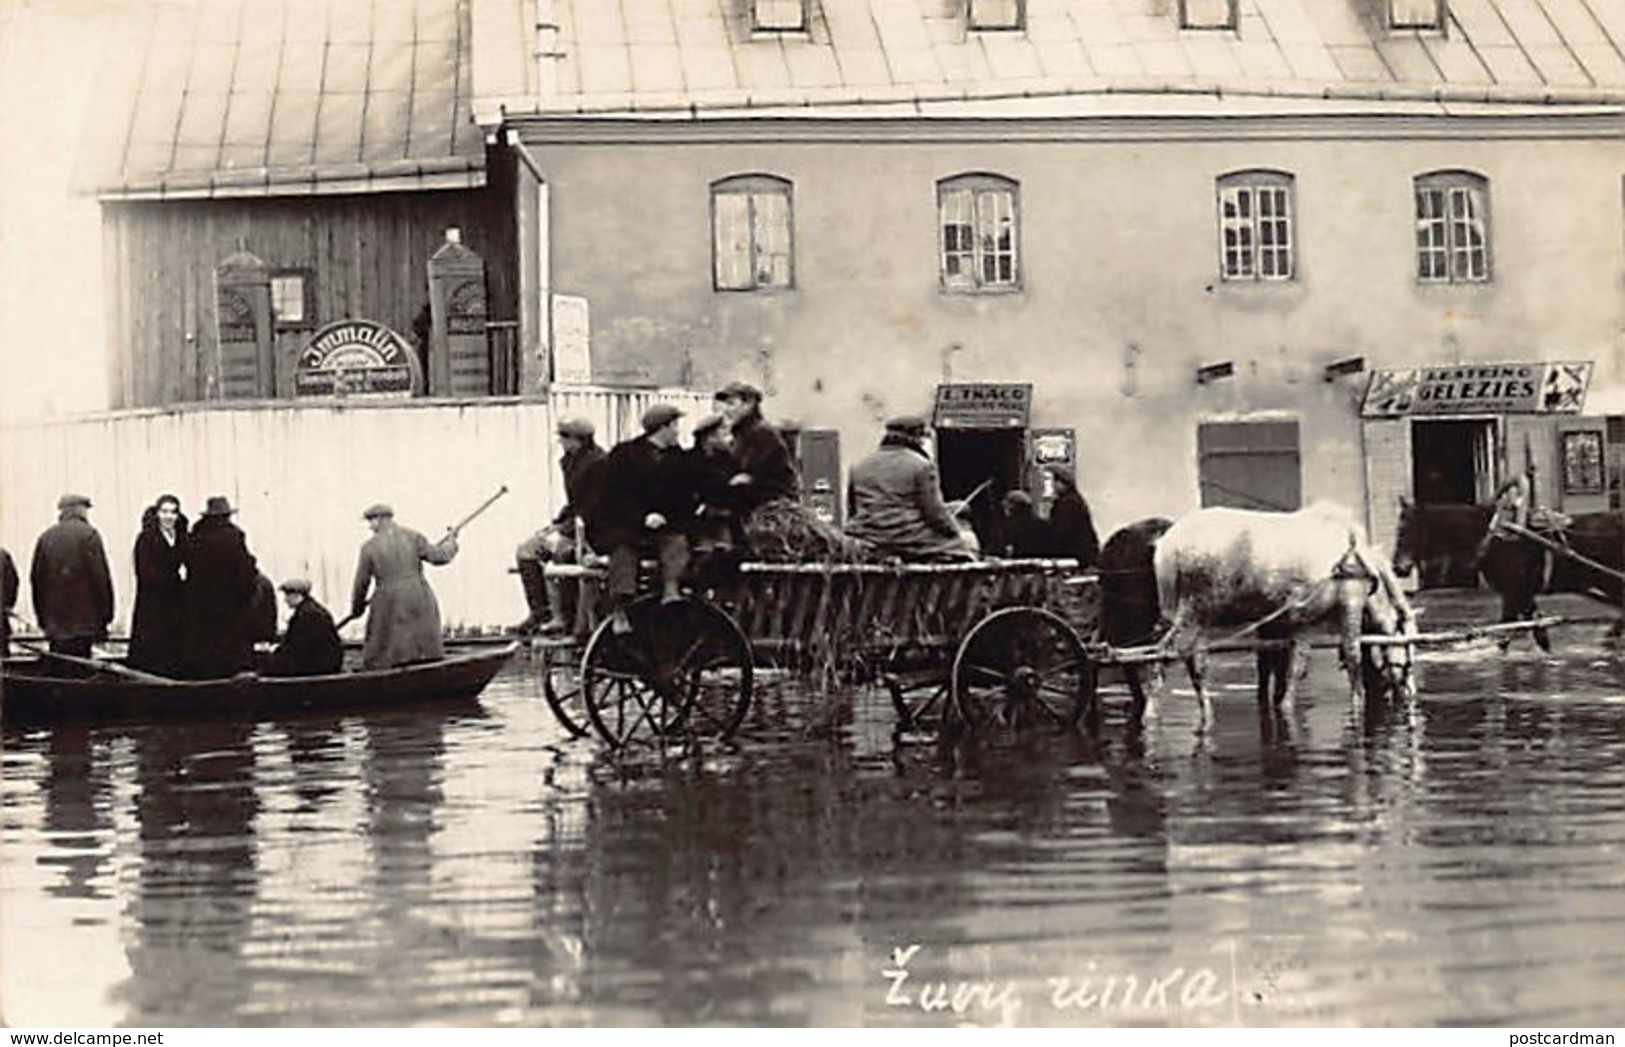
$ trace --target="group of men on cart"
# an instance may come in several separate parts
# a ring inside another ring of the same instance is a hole
[[[730,382],[713,396],[714,413],[694,425],[692,446],[682,447],[679,433],[680,409],[665,403],[650,407],[641,417],[641,434],[606,451],[595,442],[594,426],[586,419],[568,418],[557,425],[566,502],[549,525],[520,544],[515,559],[530,613],[516,628],[521,633],[570,631],[574,619],[569,590],[547,576],[546,563],[573,563],[590,554],[605,561],[610,620],[617,632],[631,628],[624,611],[636,591],[639,562],[646,558],[658,563],[661,601],[675,602],[686,580],[705,586],[723,577],[742,559],[771,562],[952,562],[973,560],[984,554],[1013,557],[1067,557],[1093,564],[1099,548],[1089,511],[1067,471],[1054,470],[1057,498],[1047,518],[1038,515],[1028,494],[1011,490],[1004,499],[1004,526],[990,541],[981,540],[944,497],[928,444],[929,427],[925,419],[907,414],[887,420],[879,448],[852,466],[847,491],[848,514],[844,532],[800,501],[800,477],[786,441],[761,415],[762,391],[746,382]]]

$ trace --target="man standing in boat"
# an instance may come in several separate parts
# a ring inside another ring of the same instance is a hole
[[[414,530],[396,524],[391,506],[376,503],[363,513],[374,534],[362,547],[352,592],[351,617],[368,613],[363,659],[363,668],[378,669],[444,658],[444,650],[438,604],[423,572],[423,562],[442,565],[452,562],[459,548],[453,533],[434,544]]]
[[[283,582],[279,587],[291,612],[284,638],[270,657],[265,675],[287,677],[323,675],[340,672],[343,660],[342,643],[331,614],[325,607],[311,596],[311,583],[303,578],[294,578]]]
[[[187,559],[187,611],[190,624],[190,675],[196,679],[226,679],[253,666],[252,608],[259,576],[256,558],[249,550],[244,532],[231,520],[236,511],[226,496],[209,496],[200,518],[192,531]]]
[[[42,534],[34,548],[30,577],[36,617],[52,652],[89,658],[94,642],[105,639],[114,611],[114,593],[102,538],[86,517],[92,501],[84,495],[68,494],[58,499],[59,521]]]

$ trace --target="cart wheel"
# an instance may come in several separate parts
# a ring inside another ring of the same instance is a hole
[[[897,674],[888,673],[883,675],[882,680],[890,696],[897,718],[896,729],[902,731],[914,730],[923,721],[942,718],[945,714],[949,684],[940,667],[928,675],[903,673]]]
[[[665,605],[646,597],[627,608],[632,631],[617,635],[607,619],[595,630],[582,660],[582,687],[587,714],[595,730],[612,747],[619,748],[635,742],[655,742],[678,735],[714,738],[729,738],[747,715],[752,692],[753,672],[749,644],[729,616],[704,601],[689,599]]]
[[[573,645],[559,645],[545,649],[542,679],[544,697],[550,709],[560,724],[572,738],[583,737],[592,729],[581,686],[581,663],[578,653],[580,649]]]
[[[1010,727],[1031,723],[1071,725],[1087,712],[1091,725],[1095,720],[1095,668],[1076,633],[1063,618],[1043,608],[1015,607],[1000,610],[979,621],[964,638],[955,656],[950,675],[949,721],[958,726],[973,728],[990,723]]]

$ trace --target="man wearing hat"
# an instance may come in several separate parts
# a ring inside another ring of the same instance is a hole
[[[33,553],[30,580],[36,618],[49,643],[50,651],[78,657],[89,657],[94,642],[105,639],[114,611],[114,593],[102,538],[86,517],[92,500],[80,494],[64,494],[57,503],[59,520],[39,537]]]
[[[442,659],[445,655],[438,604],[423,572],[424,562],[440,565],[451,563],[459,549],[453,533],[432,544],[421,533],[396,523],[391,506],[376,503],[362,513],[373,533],[362,547],[352,592],[351,617],[368,613],[362,668],[377,669]]]
[[[283,581],[279,588],[291,613],[284,638],[271,655],[265,675],[290,677],[334,674],[341,670],[343,660],[342,643],[330,612],[311,596],[311,583],[302,577]]]
[[[879,449],[853,466],[850,474],[847,534],[866,542],[876,555],[910,561],[948,561],[974,559],[974,554],[963,538],[942,497],[937,470],[923,444],[928,427],[923,417],[903,416],[888,420]]]
[[[674,601],[680,597],[679,584],[690,559],[686,531],[695,509],[695,495],[678,443],[678,421],[683,412],[670,404],[658,404],[648,409],[641,418],[642,436],[616,444],[604,462],[594,503],[588,510],[586,534],[591,546],[610,557],[606,587],[611,604],[613,629],[621,633],[631,629],[624,609],[635,593],[639,554],[652,551],[660,563],[663,600]]]
[[[733,381],[714,393],[714,400],[729,426],[732,439],[732,453],[739,464],[738,483],[745,489],[740,493],[747,512],[777,499],[795,499],[799,493],[800,482],[788,449],[780,433],[764,420],[761,410],[762,392],[747,382]]]
[[[576,561],[577,530],[591,500],[595,476],[607,455],[596,442],[593,422],[584,418],[568,418],[558,422],[557,433],[562,453],[559,464],[565,487],[566,501],[549,525],[521,543],[516,552],[516,564],[528,607],[528,616],[514,630],[519,633],[566,631],[573,617],[574,586],[567,590],[560,583],[546,579],[544,569],[546,562],[571,563]]]
[[[192,529],[187,564],[189,639],[188,674],[197,679],[228,678],[251,667],[260,574],[244,534],[232,521],[235,510],[225,496],[210,496],[199,519]]]

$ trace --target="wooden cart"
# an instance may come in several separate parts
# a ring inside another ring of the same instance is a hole
[[[891,695],[902,729],[929,719],[962,728],[1033,721],[1067,724],[1096,716],[1094,666],[1084,643],[1095,631],[1099,592],[1095,576],[1067,560],[1014,560],[957,564],[744,564],[729,586],[667,605],[647,596],[629,607],[630,632],[618,635],[607,620],[583,625],[579,637],[544,643],[544,695],[561,724],[575,736],[594,730],[612,747],[684,736],[728,738],[746,718],[759,669],[770,668],[796,673],[814,693],[833,682],[882,681]],[[548,575],[581,583],[583,604],[592,607],[604,573],[595,567],[550,566]]]

